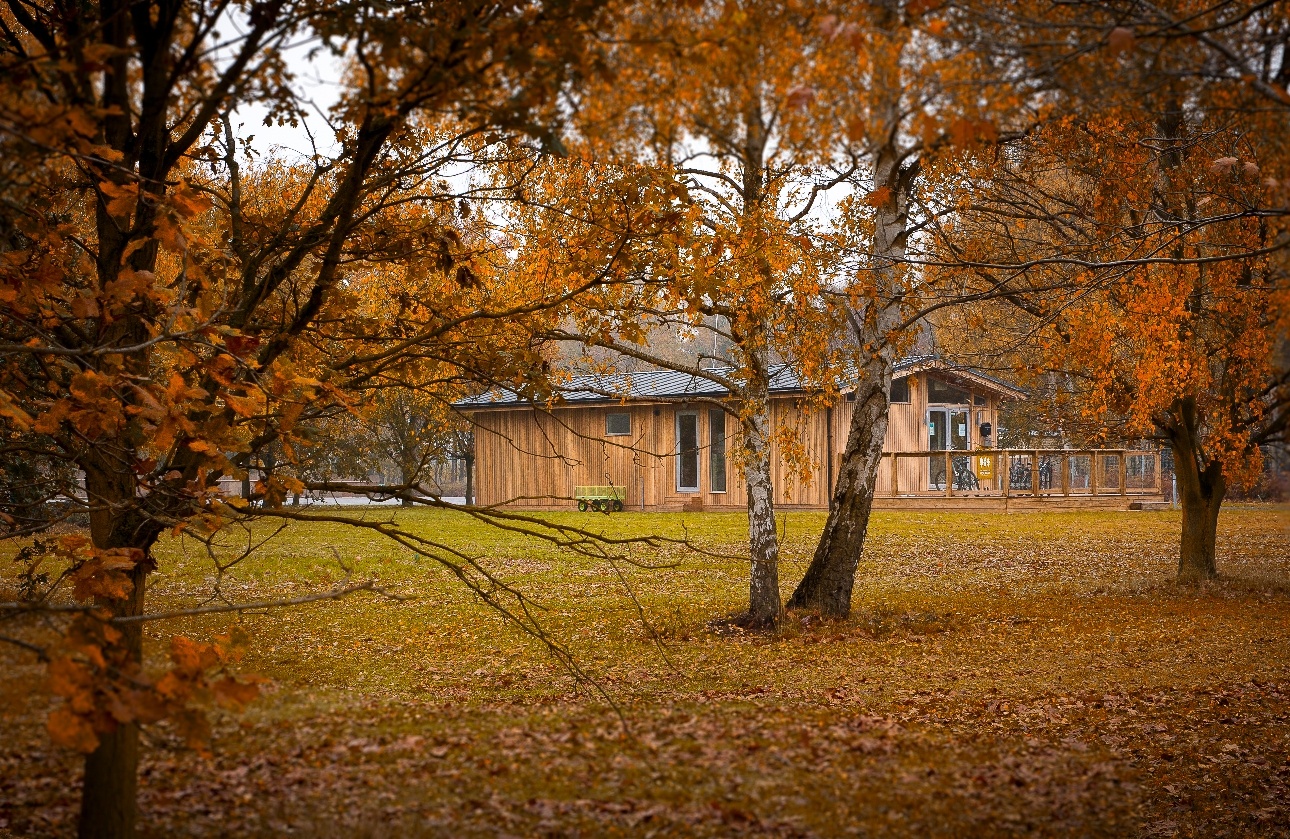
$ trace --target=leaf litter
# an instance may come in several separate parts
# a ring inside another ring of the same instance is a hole
[[[1198,590],[1171,583],[1178,519],[1170,513],[1087,513],[978,516],[894,513],[875,516],[850,620],[841,623],[794,614],[775,637],[717,632],[708,623],[740,606],[747,566],[710,557],[684,556],[675,570],[628,573],[653,630],[643,628],[611,569],[432,513],[399,513],[401,520],[473,541],[501,576],[524,587],[549,608],[542,619],[619,702],[628,728],[605,703],[590,698],[530,640],[508,629],[431,566],[344,533],[294,532],[244,569],[237,592],[250,598],[301,592],[331,579],[320,540],[417,600],[402,603],[360,598],[240,619],[253,641],[243,668],[272,680],[264,696],[243,713],[216,712],[211,757],[182,749],[182,737],[162,724],[147,730],[139,784],[143,836],[677,836],[1127,835],[1156,836],[1290,836],[1290,654],[1290,516],[1283,507],[1227,510],[1220,523],[1220,582]],[[0,681],[0,835],[63,836],[74,831],[79,760],[43,739],[43,720],[52,705],[35,664],[5,650]],[[202,593],[205,569],[173,546],[164,555],[154,602],[180,608]],[[687,516],[686,528],[703,545],[731,554],[740,543],[740,516]],[[790,583],[804,569],[821,516],[793,512],[784,553]],[[611,526],[643,532],[677,526],[676,516],[617,517]],[[225,630],[228,619],[193,618],[172,628],[198,637]],[[665,642],[670,666],[656,652],[655,637]]]

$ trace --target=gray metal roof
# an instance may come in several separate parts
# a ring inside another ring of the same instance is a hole
[[[626,400],[651,400],[684,399],[688,397],[721,398],[729,393],[725,387],[695,373],[666,370],[650,370],[627,373],[599,374],[574,377],[557,389],[558,398],[566,403],[616,402]],[[1016,387],[972,369],[956,367],[935,356],[919,356],[900,359],[894,366],[894,377],[899,378],[926,368],[944,369],[948,372],[961,372],[970,377],[995,384],[1001,392],[1022,393]],[[533,404],[510,388],[497,388],[485,393],[459,401],[456,405],[461,408],[500,407]],[[786,365],[779,365],[771,371],[770,392],[775,393],[805,392],[796,372]],[[720,368],[710,371],[719,375],[730,373],[734,368]]]

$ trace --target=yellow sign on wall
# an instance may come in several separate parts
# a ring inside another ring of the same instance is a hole
[[[979,480],[989,480],[993,478],[994,460],[994,455],[977,455],[976,475]]]

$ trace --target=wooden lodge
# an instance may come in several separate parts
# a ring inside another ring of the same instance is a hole
[[[558,404],[537,405],[494,393],[459,405],[475,423],[477,503],[537,509],[571,509],[580,502],[636,510],[746,510],[746,490],[730,459],[738,423],[717,405],[727,392],[705,378],[672,371],[650,371],[588,378],[571,383]],[[998,433],[998,408],[1004,400],[1024,398],[1025,393],[992,377],[933,358],[917,358],[897,364],[875,507],[1009,509],[1061,506],[1125,507],[1160,500],[1158,452],[1119,450],[1005,450],[992,447]],[[836,404],[823,409],[803,410],[804,392],[785,370],[772,379],[771,402],[774,428],[794,427],[814,468],[810,480],[803,483],[772,449],[772,473],[778,508],[825,509],[849,426],[852,395],[845,391]]]

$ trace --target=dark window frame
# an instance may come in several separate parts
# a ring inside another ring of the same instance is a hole
[[[631,436],[631,412],[607,412],[605,416],[605,436]],[[627,425],[626,430],[615,431],[611,426],[612,419],[617,417],[625,417],[627,421]]]

